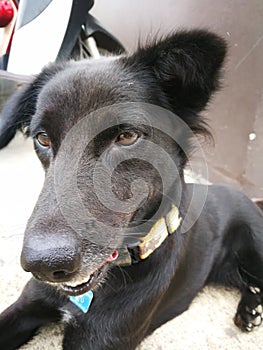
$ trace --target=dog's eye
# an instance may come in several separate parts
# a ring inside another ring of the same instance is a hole
[[[36,137],[37,142],[41,145],[40,146],[47,148],[50,147],[51,143],[51,141],[47,134],[45,132],[41,132],[37,134]]]
[[[125,132],[124,132],[118,136],[116,141],[123,146],[129,146],[135,143],[138,139],[140,135],[137,133],[133,131],[127,131]]]

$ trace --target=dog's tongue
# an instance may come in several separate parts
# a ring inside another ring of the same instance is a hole
[[[109,258],[107,258],[107,262],[111,262],[117,259],[118,257],[118,251],[116,250],[115,249]]]

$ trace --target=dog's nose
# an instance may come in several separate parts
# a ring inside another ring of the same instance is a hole
[[[71,242],[63,242],[65,241],[56,239],[55,242],[39,239],[32,239],[25,243],[21,255],[21,264],[24,270],[33,274],[37,278],[44,281],[53,282],[67,282],[73,275],[79,271],[80,267],[80,254],[77,247]]]

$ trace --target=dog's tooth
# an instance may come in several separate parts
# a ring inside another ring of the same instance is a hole
[[[84,280],[74,281],[73,281],[69,283],[66,283],[64,284],[70,287],[75,287],[88,282],[90,280],[91,276],[90,276]]]

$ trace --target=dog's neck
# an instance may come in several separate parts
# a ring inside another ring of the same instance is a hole
[[[119,256],[115,263],[120,266],[125,266],[134,264],[144,260],[150,256],[165,240],[168,236],[174,233],[179,227],[181,223],[182,218],[180,216],[178,208],[173,204],[169,212],[158,220],[155,223],[147,234],[139,239],[140,243],[134,246],[120,249],[119,252]]]

